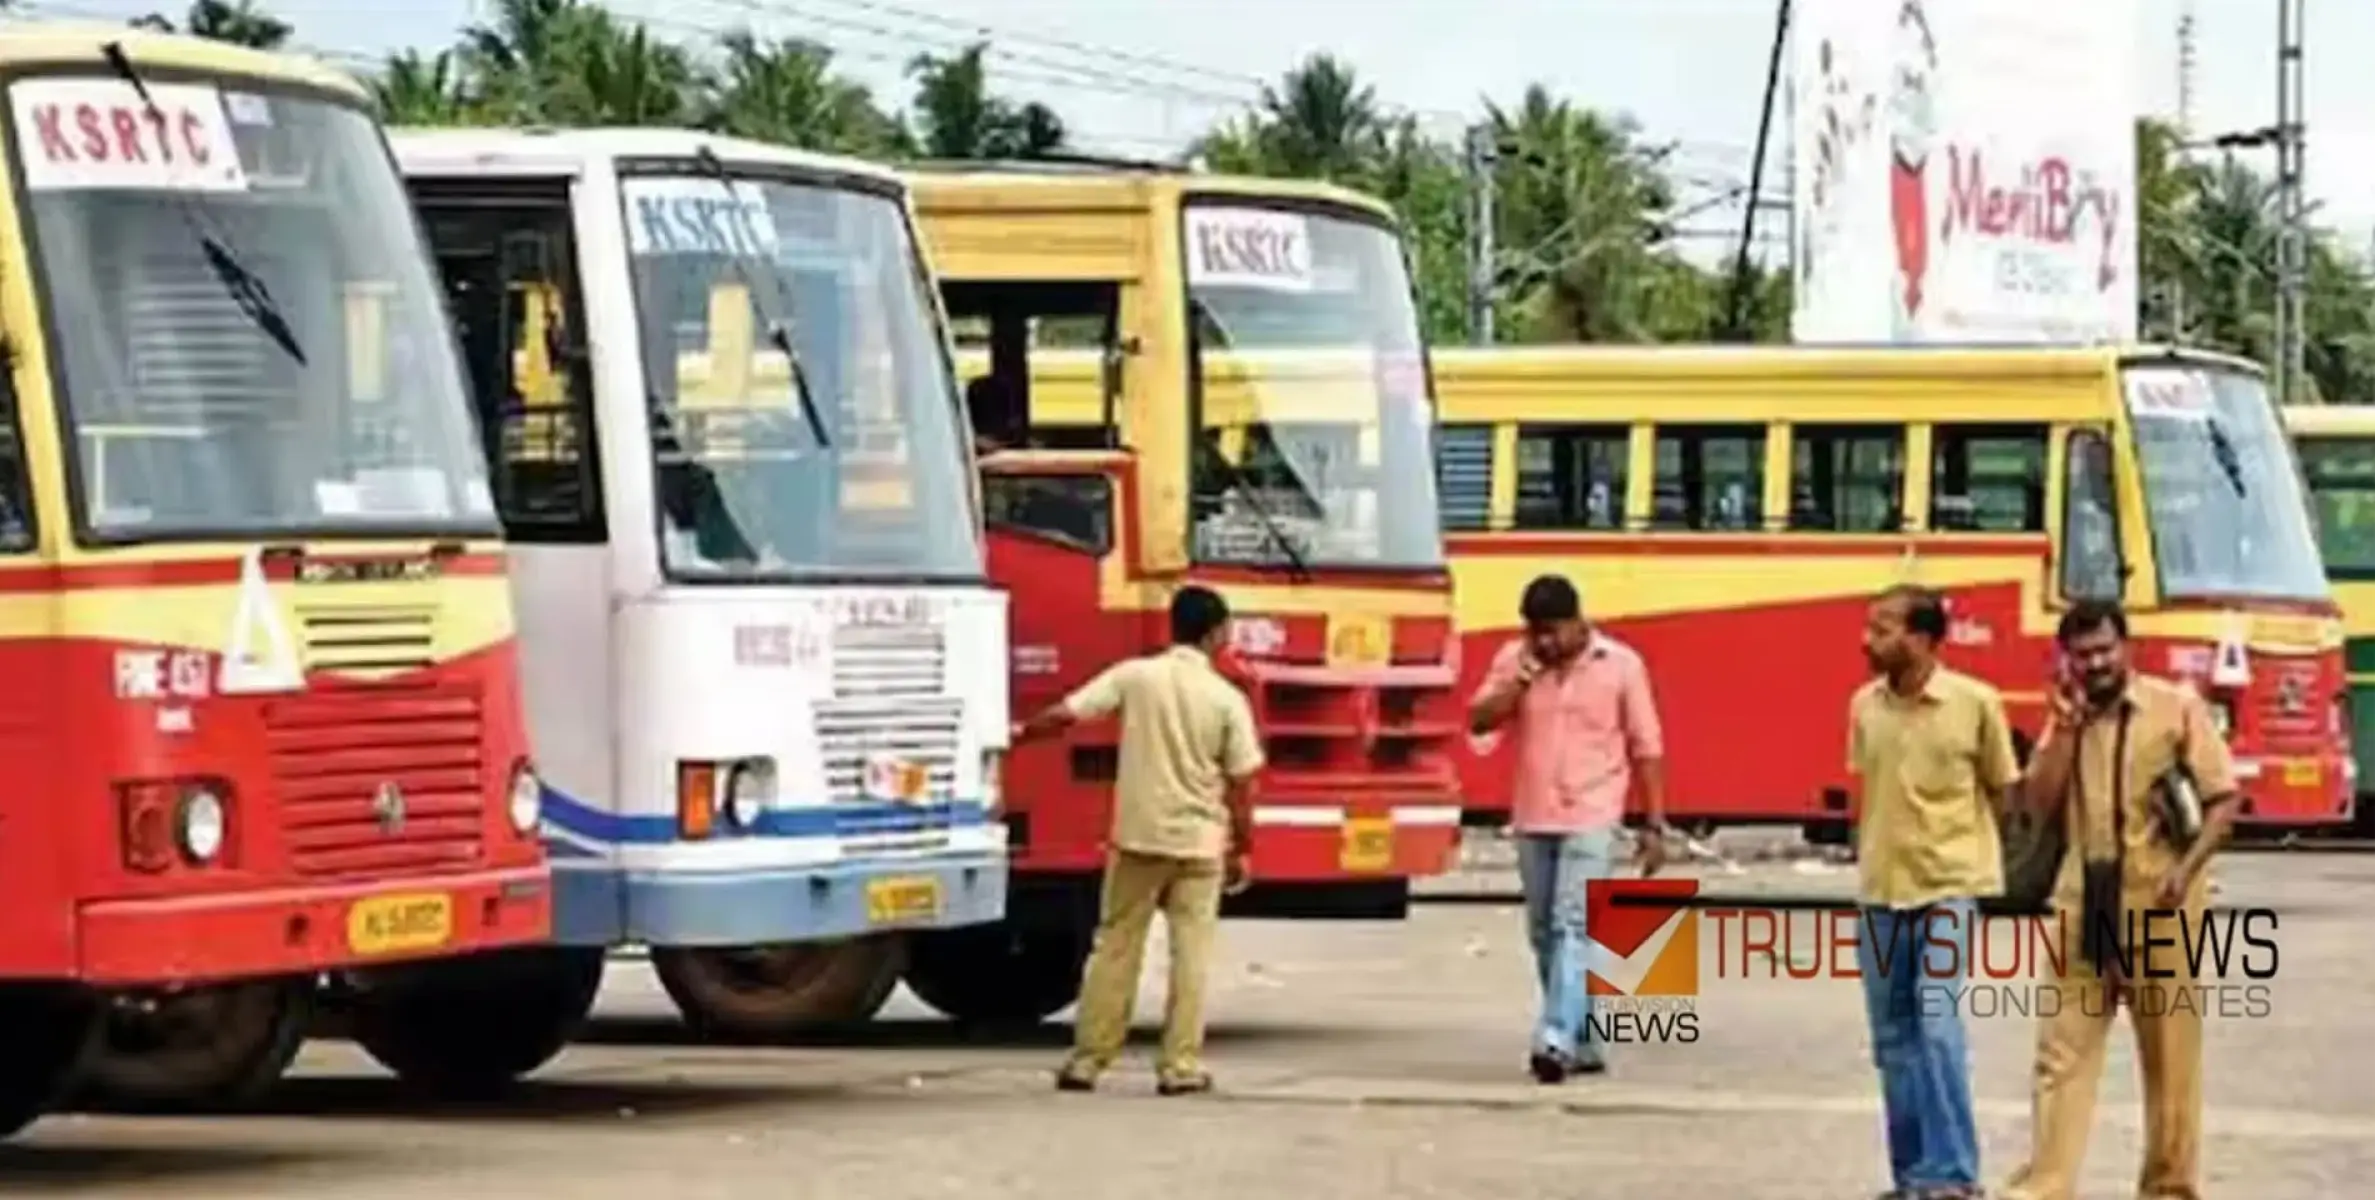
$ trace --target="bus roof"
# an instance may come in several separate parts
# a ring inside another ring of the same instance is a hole
[[[2375,405],[2289,405],[2282,410],[2287,431],[2295,435],[2359,437],[2375,440]]]
[[[1146,208],[1161,198],[1175,202],[1181,196],[1226,196],[1251,200],[1297,200],[1330,204],[1361,211],[1391,222],[1396,219],[1393,208],[1369,194],[1323,181],[1209,173],[1155,163],[1069,158],[1046,161],[943,161],[903,165],[921,208],[953,206],[960,200],[987,207],[1015,206],[1044,212],[1050,205],[1100,210]]]
[[[1608,379],[1641,376],[1727,378],[1764,375],[1893,377],[1960,376],[1992,373],[2057,376],[2098,374],[2117,364],[2160,361],[2220,366],[2259,375],[2263,369],[2250,360],[2193,348],[2154,344],[2116,346],[1940,345],[1887,345],[1703,344],[1619,345],[1568,343],[1498,347],[1438,347],[1430,350],[1436,374],[1515,380],[1585,373]]]
[[[399,161],[408,173],[461,174],[520,172],[581,172],[591,164],[625,158],[691,158],[705,147],[727,164],[791,167],[869,179],[898,185],[899,174],[878,164],[851,157],[812,152],[754,140],[687,129],[620,127],[550,129],[401,127],[389,131]]]
[[[299,54],[265,51],[205,38],[102,21],[0,20],[0,67],[63,66],[106,67],[105,46],[115,42],[136,69],[155,68],[280,79],[337,93],[357,102],[368,102],[369,95],[353,76],[318,60]]]

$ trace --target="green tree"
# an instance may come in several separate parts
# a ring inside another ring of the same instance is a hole
[[[379,73],[368,82],[384,121],[391,125],[459,125],[483,123],[488,114],[468,94],[458,52],[447,50],[428,57],[409,49],[390,56]]]
[[[897,120],[881,111],[866,87],[833,75],[831,48],[803,40],[767,41],[744,29],[721,38],[722,60],[709,72],[700,104],[702,126],[730,134],[809,149],[875,157],[897,157],[910,149],[907,133]]]
[[[1018,105],[994,94],[990,88],[985,61],[988,44],[982,41],[948,57],[922,53],[909,62],[909,73],[917,80],[914,105],[917,127],[915,140],[921,153],[930,158],[976,160],[1037,158],[1064,148],[1069,137],[1063,120],[1049,107],[1036,101]]]
[[[286,45],[294,31],[290,24],[273,16],[252,0],[194,0],[188,8],[179,29],[192,35],[265,50],[279,49]],[[175,22],[162,15],[153,13],[133,20],[132,25],[168,32],[176,31]]]

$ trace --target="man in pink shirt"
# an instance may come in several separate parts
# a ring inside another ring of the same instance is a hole
[[[1664,772],[1661,729],[1644,662],[1633,650],[1592,627],[1583,617],[1578,592],[1564,577],[1545,575],[1530,582],[1520,602],[1525,634],[1500,648],[1471,704],[1470,727],[1487,751],[1506,725],[1516,758],[1511,802],[1529,935],[1544,999],[1529,1065],[1537,1081],[1559,1083],[1571,1072],[1604,1072],[1604,1054],[1590,1028],[1584,945],[1587,880],[1611,874],[1614,837],[1638,775],[1648,820],[1638,843],[1644,876],[1663,865]]]

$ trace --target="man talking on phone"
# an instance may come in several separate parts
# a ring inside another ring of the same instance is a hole
[[[1201,1063],[1204,993],[1222,893],[1246,887],[1249,876],[1251,784],[1265,762],[1259,734],[1246,696],[1216,670],[1213,659],[1226,639],[1231,615],[1222,596],[1192,584],[1175,593],[1170,612],[1171,647],[1109,667],[1063,700],[1013,729],[1012,745],[1050,736],[1080,721],[1120,715],[1119,764],[1099,919],[1079,1001],[1074,1051],[1056,1077],[1061,1090],[1087,1091],[1118,1056],[1125,1042],[1151,921],[1158,908],[1166,918],[1172,959],[1158,1072],[1158,1092],[1167,1096],[1209,1091],[1213,1082]]]
[[[1893,1196],[1902,1200],[1977,1200],[1980,1164],[1958,976],[1970,961],[1978,899],[2003,893],[1998,815],[2018,777],[2002,698],[1994,687],[1944,667],[1936,657],[1950,626],[1943,596],[1909,584],[1888,588],[1869,607],[1862,649],[1875,678],[1854,693],[1848,708],[1848,766],[1861,785],[1856,831],[1862,905],[1858,957],[1874,1062],[1880,1077]]]
[[[1525,634],[1500,648],[1471,704],[1470,727],[1487,751],[1506,726],[1516,758],[1511,806],[1528,932],[1544,1000],[1528,1065],[1537,1081],[1556,1084],[1571,1074],[1604,1072],[1606,1054],[1591,1031],[1584,956],[1587,880],[1611,874],[1613,838],[1637,779],[1648,819],[1639,841],[1639,861],[1646,876],[1664,864],[1665,781],[1661,728],[1644,662],[1634,651],[1585,621],[1577,589],[1563,576],[1546,575],[1531,581],[1520,601]]]

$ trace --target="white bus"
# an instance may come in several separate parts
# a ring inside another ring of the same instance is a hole
[[[1008,728],[1006,595],[987,584],[972,450],[941,309],[901,181],[873,165],[684,130],[399,130],[392,140],[451,297],[510,547],[528,728],[545,784],[544,831],[556,878],[555,936],[596,973],[608,948],[642,944],[685,1018],[715,1033],[755,1037],[870,1017],[898,983],[905,932],[997,921],[1003,916],[1007,860],[997,792]]]

